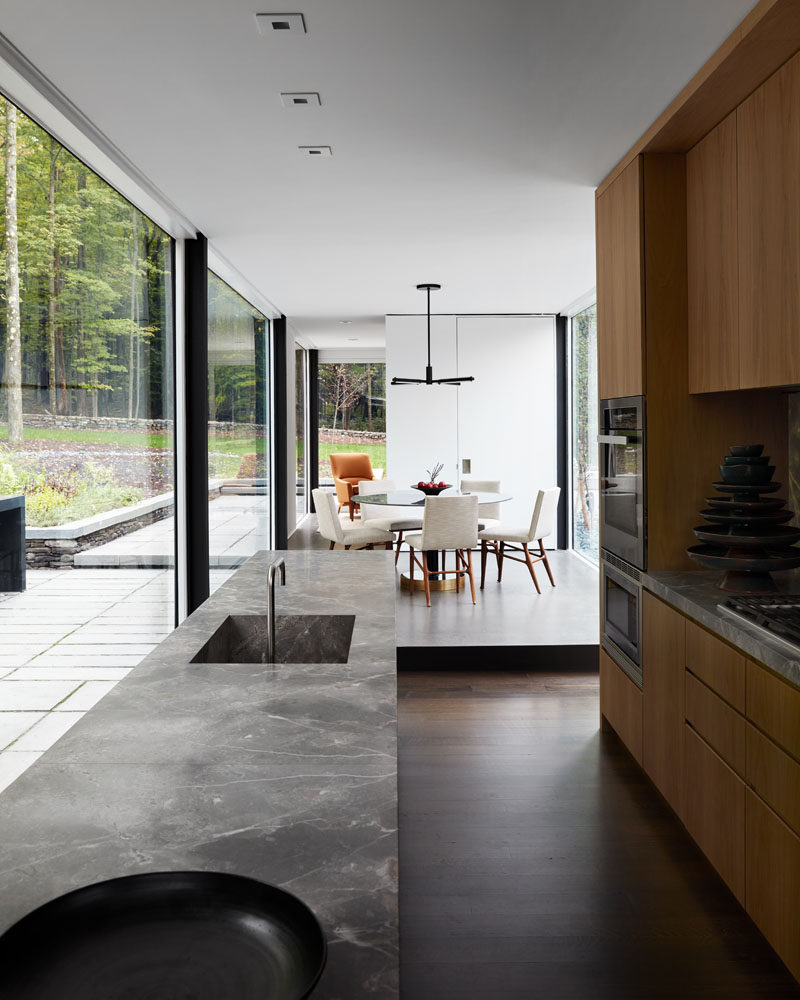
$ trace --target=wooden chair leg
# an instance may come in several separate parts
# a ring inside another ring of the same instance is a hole
[[[354,519],[355,509],[355,505],[352,500],[348,502],[349,512],[349,516],[351,521],[355,520]]]
[[[476,599],[474,578],[471,551],[470,549],[467,550],[468,570],[473,606],[476,604]]]
[[[522,546],[526,562],[538,594],[542,594],[537,580],[534,568],[528,548],[526,543],[522,543]]]
[[[427,606],[431,607],[430,590],[430,572],[428,567],[426,554],[423,554],[423,558],[422,562],[426,599]]]
[[[374,543],[369,543],[365,546],[366,550],[373,550],[374,548]]]
[[[399,531],[396,544],[395,567],[398,561],[401,547],[403,539],[403,531]]]
[[[410,547],[409,548],[410,559],[409,568],[410,595],[413,596],[415,583],[414,582],[414,572],[415,564],[414,549]]]
[[[386,542],[385,545],[385,550],[390,551],[392,550],[394,545],[393,541],[391,542]]]
[[[505,543],[501,541],[499,544],[497,551],[498,577],[498,582],[501,582],[502,578],[503,565],[504,553],[504,545]]]
[[[345,545],[344,547],[346,551],[349,550],[350,550],[351,546],[349,545]]]
[[[329,551],[334,549],[336,543],[334,541],[330,541],[329,546]]]
[[[455,577],[456,587],[456,592],[459,593],[460,591],[460,585],[461,577],[460,573],[456,572]],[[458,571],[459,567],[459,563],[460,551],[456,549],[455,554],[455,565],[456,571]]]
[[[445,580],[444,572],[446,569],[446,550],[441,550],[441,565],[442,575],[440,579]]]
[[[481,572],[480,589],[484,589],[487,555],[487,544],[486,540],[481,540]]]
[[[543,544],[543,540],[540,539],[539,542],[541,557],[552,586],[555,587],[555,584],[548,558]]]

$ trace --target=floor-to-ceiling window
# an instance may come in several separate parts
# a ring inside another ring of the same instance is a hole
[[[306,458],[306,446],[308,425],[307,412],[307,390],[308,374],[307,351],[296,343],[295,348],[295,423],[296,445],[296,516],[298,520],[309,511],[309,481]]]
[[[209,550],[211,586],[212,592],[232,571],[257,551],[270,547],[270,462],[268,321],[264,315],[213,273],[208,274],[208,394]]]
[[[28,590],[0,595],[0,787],[93,704],[173,627],[174,613],[172,250],[169,236],[14,105],[0,97],[0,194],[3,221],[0,248],[0,494],[25,498]],[[8,534],[0,531],[0,546],[12,544]]]
[[[599,518],[597,424],[598,403],[597,396],[597,329],[596,304],[591,304],[570,318],[571,394],[572,516],[572,545],[575,550],[596,563],[599,556]]]
[[[373,469],[386,470],[386,406],[385,363],[366,362],[356,363],[343,361],[320,363],[318,367],[318,432],[319,482],[332,483],[330,454],[338,452],[363,452],[369,455]]]

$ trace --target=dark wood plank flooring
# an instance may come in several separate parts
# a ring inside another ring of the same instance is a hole
[[[597,674],[405,672],[398,677],[399,713],[401,980],[403,1000],[605,1000],[724,998],[730,1000],[800,998],[800,989],[613,733],[600,733]]]

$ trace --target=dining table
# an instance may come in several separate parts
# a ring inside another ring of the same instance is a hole
[[[387,492],[353,496],[354,503],[373,505],[377,506],[419,508],[421,514],[424,509],[426,494],[421,490],[415,488],[387,490]],[[463,491],[454,486],[443,490],[436,495],[440,497],[452,497],[477,495],[479,511],[478,517],[480,523],[480,507],[484,504],[496,504],[511,500],[513,495],[503,493],[483,491]],[[439,550],[430,550],[425,553],[429,574],[439,573]],[[440,590],[455,589],[455,578],[442,577],[431,581],[431,589]],[[409,578],[402,573],[401,584],[405,589],[410,586]]]

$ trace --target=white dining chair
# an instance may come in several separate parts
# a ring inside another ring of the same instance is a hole
[[[429,551],[454,549],[455,553],[455,570],[442,569],[433,572],[435,576],[455,575],[457,592],[462,576],[469,576],[473,604],[476,603],[471,551],[478,541],[478,497],[473,496],[428,496],[425,500],[422,533],[405,535],[410,553],[410,594],[414,594],[414,571],[415,565],[422,569],[427,604],[430,608],[430,573],[425,555]],[[415,549],[424,555],[421,561],[415,556]]]
[[[541,593],[534,569],[534,562],[543,562],[552,586],[555,584],[543,542],[554,531],[559,497],[561,491],[558,486],[538,493],[529,527],[488,528],[478,533],[481,544],[481,589],[484,588],[487,555],[489,546],[493,549],[497,561],[498,575],[498,582],[502,581],[503,560],[507,558],[516,561],[526,563],[538,593]],[[528,547],[534,541],[538,541],[539,551],[532,555]],[[509,551],[522,553],[522,557],[509,555]]]
[[[354,546],[363,546],[371,550],[376,544],[390,550],[393,546],[394,538],[392,532],[379,528],[360,525],[351,527],[343,525],[337,510],[337,500],[335,494],[317,488],[312,491],[313,500],[318,519],[319,534],[330,542],[329,549],[333,549],[336,544],[341,544],[347,550]]]
[[[367,523],[372,527],[390,531],[397,534],[396,542],[395,565],[397,565],[400,551],[403,541],[404,532],[421,530],[423,518],[411,516],[407,507],[371,504],[359,504],[362,524]],[[363,481],[358,484],[358,496],[387,493],[397,489],[394,481],[385,479],[378,481]]]
[[[501,480],[484,480],[468,477],[462,477],[460,485],[462,493],[477,492],[485,492],[500,493],[501,487]],[[501,514],[499,503],[485,503],[479,505],[479,530],[485,530],[499,525]]]

